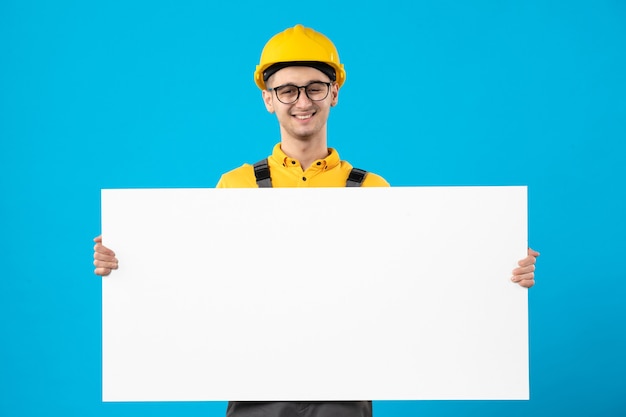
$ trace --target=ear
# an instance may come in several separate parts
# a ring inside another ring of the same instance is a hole
[[[269,113],[274,113],[275,111],[273,104],[273,97],[271,91],[266,90],[262,90],[262,97],[266,108]]]
[[[330,90],[331,100],[331,107],[333,107],[337,105],[338,101],[338,94],[339,88],[337,83],[333,83],[331,86],[331,92]]]

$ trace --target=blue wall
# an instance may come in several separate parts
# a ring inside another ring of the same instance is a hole
[[[386,177],[394,185],[529,185],[530,244],[541,251],[536,287],[530,290],[531,400],[506,402],[375,402],[376,416],[626,416],[626,273],[625,260],[626,100],[626,3],[621,1],[481,1],[365,2],[350,6],[335,2],[109,1],[105,2],[2,0],[0,10],[0,416],[222,416],[226,403],[101,403],[101,281],[92,274],[92,238],[99,233],[99,189],[125,187],[212,187],[222,172],[266,156],[279,137],[275,118],[266,113],[251,75],[265,41],[276,32],[300,22],[327,34],[338,45],[348,78],[330,120],[329,141],[345,159]]]

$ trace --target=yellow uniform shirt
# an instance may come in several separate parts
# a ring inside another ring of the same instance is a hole
[[[273,187],[345,187],[348,176],[353,167],[350,163],[341,160],[337,151],[331,148],[328,157],[314,161],[310,167],[303,171],[300,162],[287,156],[281,149],[280,144],[276,144],[268,160],[272,184]],[[257,188],[253,165],[245,164],[222,175],[216,187],[221,188]],[[385,187],[390,185],[378,175],[368,172],[362,184],[365,187]]]

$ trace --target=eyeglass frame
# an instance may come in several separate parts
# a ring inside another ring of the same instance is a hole
[[[301,93],[301,89],[304,89],[306,97],[310,100],[316,102],[322,101],[326,99],[330,92],[331,86],[335,83],[331,82],[317,81],[312,81],[307,84],[303,86],[298,86],[290,83],[271,88],[267,88],[267,91],[274,91],[277,99],[280,103],[285,104],[291,104],[296,103],[299,99]],[[308,94],[307,87],[313,84],[323,84],[327,86],[327,91],[324,97],[320,99],[312,99]],[[286,103],[281,100],[278,96],[278,89],[282,88],[285,87],[296,87],[298,92],[296,97],[293,101]]]

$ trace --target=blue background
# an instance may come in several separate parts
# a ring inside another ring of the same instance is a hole
[[[626,149],[626,3],[622,1],[400,1],[347,3],[337,2],[303,2],[111,1],[106,2],[1,0],[0,13],[0,416],[223,416],[226,403],[101,403],[101,286],[92,271],[92,238],[100,233],[100,188],[137,187],[213,187],[222,172],[266,156],[280,137],[274,116],[267,114],[251,77],[264,43],[274,34],[299,22],[317,29],[334,40],[347,71],[347,80],[329,123],[329,143],[353,164],[381,174],[394,185],[529,185],[530,245],[540,250],[537,284],[530,292],[531,401],[463,401],[375,402],[375,416],[626,416],[626,269],[624,265]]]

